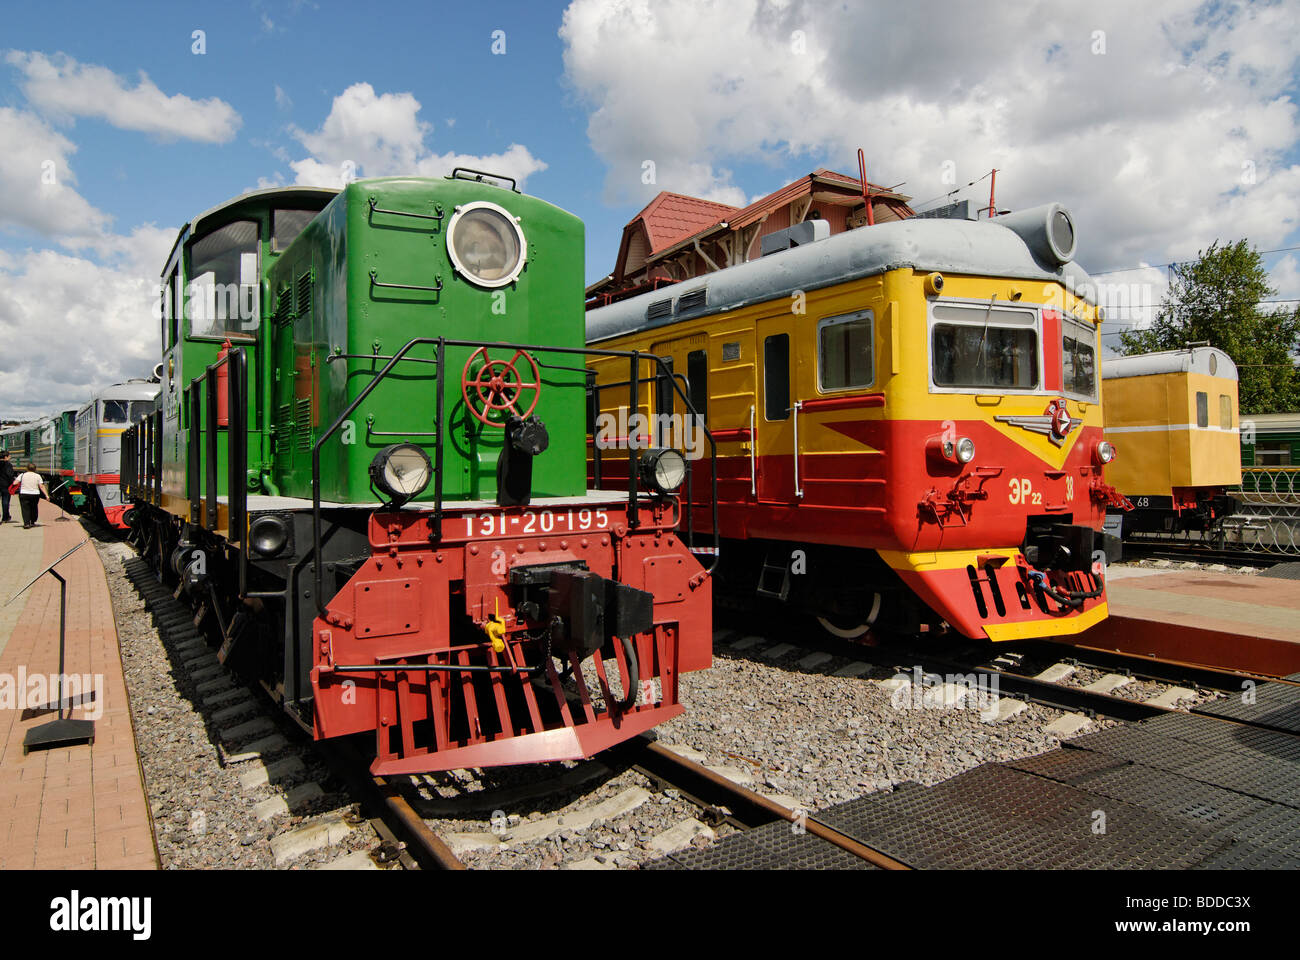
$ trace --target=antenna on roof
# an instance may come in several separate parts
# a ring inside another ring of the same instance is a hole
[[[866,210],[867,222],[868,226],[874,226],[874,215],[870,189],[867,179],[865,169],[865,157],[863,148],[859,148],[857,152],[858,156],[862,193]]]
[[[993,168],[990,174],[990,196],[988,208],[981,208],[981,210],[987,209],[988,215],[990,219],[998,215],[995,203],[995,189],[997,168]]]

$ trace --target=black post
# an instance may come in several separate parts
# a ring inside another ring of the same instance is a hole
[[[32,749],[46,749],[94,742],[94,721],[72,719],[64,714],[70,711],[70,705],[65,703],[64,692],[64,680],[66,637],[66,580],[54,567],[90,541],[84,539],[39,574],[10,599],[9,604],[28,589],[47,572],[59,581],[60,587],[59,665],[57,702],[58,708],[58,718],[28,731],[23,742],[24,756]]]

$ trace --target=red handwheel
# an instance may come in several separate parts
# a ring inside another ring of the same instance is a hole
[[[488,347],[477,348],[467,361],[462,374],[462,393],[468,409],[481,422],[491,426],[504,427],[504,423],[489,419],[489,413],[494,410],[508,411],[522,418],[530,416],[538,403],[541,383],[538,365],[532,356],[520,349],[509,361],[491,359],[488,354]],[[521,357],[527,361],[531,369],[532,382],[523,382],[516,366]],[[521,397],[528,390],[533,391],[532,399],[526,410],[521,411],[519,405]],[[481,357],[482,365],[476,373],[470,373],[475,360]],[[475,400],[482,406],[481,411],[476,405]]]

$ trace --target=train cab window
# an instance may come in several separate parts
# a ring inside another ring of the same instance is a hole
[[[934,386],[941,388],[992,388],[1006,390],[1032,390],[1039,386],[1038,339],[1034,311],[967,304],[935,304],[933,308],[934,323],[931,332],[932,365]]]
[[[1197,421],[1197,428],[1205,428],[1209,426],[1208,402],[1208,396],[1206,392],[1196,392],[1196,399]]]
[[[790,411],[790,365],[789,334],[782,333],[764,338],[764,416],[767,421],[778,421],[788,419]]]
[[[235,221],[194,242],[190,249],[190,282],[186,309],[190,335],[196,337],[253,336],[257,330],[260,311],[260,290],[258,260],[259,229],[256,221]]]
[[[701,422],[707,426],[708,384],[708,363],[706,350],[697,350],[687,353],[687,375],[689,383],[689,394],[692,405],[697,413]]]
[[[1066,394],[1085,399],[1096,399],[1096,367],[1094,335],[1087,327],[1066,321],[1062,325],[1062,359],[1063,389]]]
[[[177,341],[179,334],[179,318],[177,290],[178,280],[178,269],[173,268],[167,279],[165,287],[162,293],[162,312],[164,324],[164,347],[170,347]]]
[[[129,400],[112,399],[101,401],[101,423],[108,424],[129,424]]]
[[[1231,398],[1227,395],[1220,394],[1219,399],[1220,427],[1226,430],[1230,430],[1233,425]]]
[[[129,409],[129,422],[135,423],[156,412],[158,405],[157,400],[137,400],[130,402]]]
[[[271,247],[273,252],[280,252],[287,248],[309,223],[319,214],[317,210],[275,209],[272,215],[272,236]]]
[[[672,375],[674,371],[673,357],[665,357],[663,367],[653,363],[655,371],[655,413],[662,415],[669,415],[673,413],[675,392]],[[659,446],[667,446],[669,441],[667,436],[669,420],[662,416],[656,419],[657,435],[654,442]]]
[[[874,379],[873,344],[873,315],[871,311],[864,311],[854,314],[824,319],[818,325],[818,354],[819,386],[822,391],[831,391],[872,386]]]

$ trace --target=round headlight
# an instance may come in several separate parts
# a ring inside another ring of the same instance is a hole
[[[975,446],[972,439],[963,437],[956,442],[955,453],[958,462],[965,464],[970,462],[973,458],[975,454]]]
[[[420,448],[412,444],[397,444],[385,448],[376,455],[370,466],[370,475],[374,485],[395,501],[405,501],[420,494],[429,484],[432,471],[431,463],[426,453]]]
[[[682,454],[674,449],[650,450],[642,459],[642,472],[644,479],[652,485],[661,493],[670,493],[675,491],[683,484],[686,474],[686,462]]]
[[[263,515],[255,518],[249,525],[249,545],[252,552],[264,558],[270,558],[280,554],[288,543],[288,527],[281,517],[273,515]]]
[[[1103,440],[1098,443],[1096,450],[1098,461],[1102,464],[1108,464],[1116,457],[1116,451],[1113,445],[1107,441]]]
[[[492,288],[508,285],[516,279],[526,263],[527,247],[523,232],[514,218],[496,204],[480,201],[459,206],[448,224],[448,250],[452,263],[458,272],[477,285]]]

